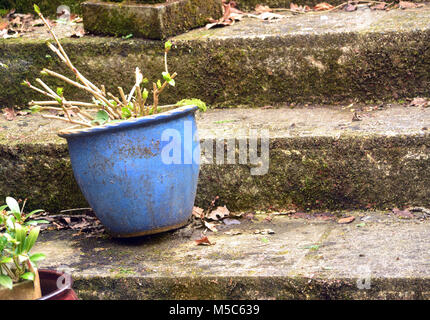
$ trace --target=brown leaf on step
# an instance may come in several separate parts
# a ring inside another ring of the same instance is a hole
[[[375,10],[386,10],[387,8],[387,3],[383,2],[381,3],[379,3],[370,7],[370,9]]]
[[[16,116],[16,114],[13,107],[9,108],[4,108],[3,110],[3,114],[6,119],[6,120],[11,121],[15,120]]]
[[[7,20],[1,19],[0,20],[0,30],[3,30],[8,28],[9,22]]]
[[[84,28],[81,27],[79,28],[69,37],[74,38],[80,38],[84,36],[85,34]]]
[[[214,223],[209,223],[211,222],[204,221],[204,225],[211,231],[217,233],[215,232],[219,232],[218,231],[216,227],[216,224]]]
[[[200,238],[202,239],[195,240],[198,246],[199,245],[204,245],[208,246],[213,245],[216,243],[214,242],[210,242],[210,241],[207,236]]]
[[[83,22],[83,18],[80,17],[75,14],[71,14],[70,19],[72,23],[81,23]]]
[[[349,3],[351,2],[347,3],[347,5],[345,5],[343,9],[344,11],[349,12],[356,11],[357,9],[357,5],[353,3]]]
[[[430,104],[428,99],[420,97],[416,97],[409,103],[408,107],[428,107],[429,105]]]
[[[400,1],[399,4],[399,8],[402,9],[411,9],[421,7],[424,5],[422,4],[417,4],[412,2],[404,1]]]
[[[258,3],[255,7],[256,14],[257,13],[272,12],[273,10],[268,6],[263,5],[259,4]]]
[[[334,8],[334,6],[332,6],[332,5],[325,2],[321,2],[323,3],[318,3],[318,4],[314,6],[314,10],[317,11],[323,11],[330,10]]]
[[[253,15],[249,14],[248,16],[259,19],[267,21],[281,19],[283,19],[285,16],[278,14],[270,12],[264,12],[258,15]]]
[[[304,6],[300,5],[300,6],[296,4],[292,3],[290,3],[290,10],[294,12],[306,12],[311,11],[311,9],[310,7],[306,5]]]
[[[210,19],[208,20],[212,23],[206,25],[206,29],[209,29],[215,27],[222,27],[234,24],[236,22],[234,21],[239,21],[243,18],[244,12],[241,11],[235,8],[237,4],[233,1],[231,1],[231,2],[227,4],[225,3],[221,4],[223,5],[224,14],[222,18],[218,20]]]
[[[339,224],[347,224],[352,222],[356,219],[355,218],[354,216],[350,216],[348,217],[339,219],[337,222]]]
[[[193,207],[192,215],[197,218],[198,218],[202,219],[204,216],[204,210],[201,208],[197,207]]]
[[[408,209],[404,210],[401,210],[397,208],[395,208],[392,210],[395,215],[402,219],[409,219],[414,218],[414,216]]]
[[[230,212],[227,208],[226,206],[222,207],[218,207],[206,216],[206,218],[213,220],[221,220],[224,218],[229,216]]]

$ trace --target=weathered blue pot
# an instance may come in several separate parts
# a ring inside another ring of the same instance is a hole
[[[152,234],[184,226],[192,213],[196,192],[199,170],[200,150],[195,119],[196,106],[185,106],[155,115],[123,121],[92,128],[62,130],[59,135],[67,139],[74,176],[83,194],[97,216],[110,233],[118,237],[131,237]]]

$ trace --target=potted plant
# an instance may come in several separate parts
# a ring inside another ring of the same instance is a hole
[[[27,220],[33,215],[44,210],[35,210],[27,214],[24,213],[25,201],[20,209],[18,201],[11,197],[6,197],[6,205],[0,206],[0,300],[32,300],[36,299],[45,300],[76,300],[77,298],[72,288],[72,281],[69,275],[51,270],[37,270],[37,263],[45,258],[45,255],[41,253],[30,253],[30,252],[38,238],[40,229],[37,225],[41,223],[49,223],[45,220]]]
[[[26,80],[23,84],[49,98],[49,101],[30,101],[32,112],[55,111],[64,112],[64,117],[47,114],[41,114],[46,118],[61,120],[74,124],[76,126],[59,132],[60,136],[67,139],[74,176],[83,194],[97,216],[110,233],[118,237],[127,237],[138,236],[160,232],[180,227],[186,224],[192,213],[197,187],[200,151],[196,131],[195,113],[198,108],[205,109],[204,102],[199,106],[187,105],[187,99],[174,106],[159,107],[159,96],[169,86],[174,86],[176,73],[171,74],[168,69],[167,56],[172,46],[171,42],[165,42],[163,80],[154,81],[150,90],[144,87],[148,82],[137,67],[135,72],[136,82],[127,96],[119,85],[117,96],[107,91],[103,85],[97,86],[86,78],[72,63],[52,29],[35,4],[35,10],[48,29],[56,45],[48,43],[49,47],[70,70],[76,80],[47,69],[42,70],[42,75],[52,76],[89,93],[94,99],[90,102],[70,101],[66,99],[62,88],[52,89],[40,79],[35,79],[39,87]],[[152,105],[146,104],[151,89],[152,91]],[[97,113],[88,111],[87,107],[96,109]]]
[[[34,226],[39,222],[35,221],[26,221],[31,215],[39,211],[34,211],[27,215],[23,213],[24,206],[20,209],[18,202],[10,197],[6,197],[6,205],[0,207],[0,229],[3,231],[0,235],[0,300],[29,300],[41,298],[41,291],[39,277],[36,267],[36,262],[46,257],[40,253],[30,254],[30,251],[34,245],[39,235],[40,227]],[[4,210],[9,207],[8,211]]]

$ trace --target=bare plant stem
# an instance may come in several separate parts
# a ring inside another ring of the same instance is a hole
[[[58,105],[60,104],[56,101],[32,101],[28,103],[30,106],[37,105],[45,105],[43,106],[50,105]],[[74,101],[68,101],[67,103],[71,105],[81,106],[86,107],[98,107],[98,105],[96,104],[82,102]]]
[[[122,100],[123,101],[123,105],[126,106],[128,105],[127,100],[126,98],[123,90],[122,87],[118,87],[119,92]]]

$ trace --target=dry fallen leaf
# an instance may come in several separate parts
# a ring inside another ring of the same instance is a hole
[[[216,227],[215,223],[211,223],[206,221],[204,221],[204,225],[210,230],[213,232],[218,232],[217,228]]]
[[[425,98],[417,97],[416,97],[409,103],[408,107],[428,107],[429,105],[429,100]]]
[[[344,6],[343,10],[347,12],[349,12],[356,11],[357,9],[357,5],[353,3],[348,2],[347,5]]]
[[[319,4],[315,5],[314,10],[317,11],[323,11],[330,10],[334,8],[334,6],[332,6],[332,5],[325,2],[321,2],[323,3],[317,3]]]
[[[226,206],[222,207],[218,207],[206,216],[206,218],[213,220],[221,220],[224,218],[229,216],[230,212],[227,208]]]
[[[268,21],[272,20],[283,19],[285,16],[278,14],[270,12],[263,12],[262,14],[256,15],[248,14],[248,16],[259,19]]]
[[[208,20],[212,23],[206,25],[206,29],[209,29],[215,27],[222,27],[234,24],[236,22],[234,21],[239,21],[243,18],[244,12],[241,11],[235,8],[237,4],[233,1],[227,4],[223,2],[223,6],[224,14],[222,18],[218,20],[210,19]]]
[[[356,219],[355,218],[354,216],[350,216],[348,217],[342,218],[337,221],[338,224],[347,224],[352,222]]]
[[[198,218],[202,219],[204,216],[204,210],[201,208],[197,207],[193,207],[192,215],[196,217],[197,218]]]
[[[81,28],[77,28],[75,32],[71,35],[71,38],[80,38],[84,36],[85,34],[84,28],[80,27]]]
[[[424,5],[422,4],[417,4],[412,2],[404,1],[400,1],[399,4],[399,8],[402,9],[411,9],[421,7]]]
[[[13,107],[9,108],[4,108],[3,110],[3,114],[6,119],[6,120],[11,121],[15,120],[16,116],[16,114]]]
[[[300,5],[300,6],[296,4],[292,3],[290,3],[290,10],[294,12],[306,12],[311,11],[311,9],[310,7],[306,5],[304,6]]]
[[[208,239],[209,238],[205,236],[205,237],[200,238],[202,239],[195,240],[198,246],[199,245],[208,245],[206,246],[214,245],[215,243],[214,241],[213,243]]]
[[[261,5],[262,4],[257,4],[255,8],[255,11],[258,13],[271,12],[273,11],[269,6]]]
[[[407,210],[401,210],[397,208],[395,208],[392,210],[394,214],[400,218],[405,219],[409,219],[414,218],[414,216],[410,211],[406,209]]]
[[[387,3],[383,2],[382,2],[380,3],[379,3],[370,7],[370,9],[375,10],[386,10],[387,8]]]

